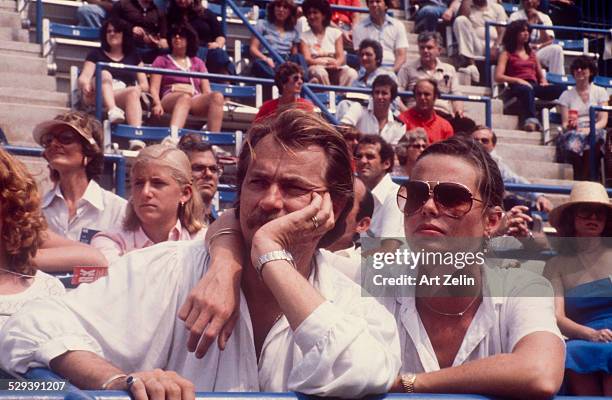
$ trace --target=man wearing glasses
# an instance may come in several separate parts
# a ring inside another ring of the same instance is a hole
[[[504,183],[511,183],[530,184],[529,180],[519,175],[510,168],[502,159],[500,155],[495,152],[495,148],[497,140],[495,133],[489,128],[485,126],[479,125],[475,129],[471,134],[472,139],[480,143],[496,162],[500,170]],[[519,195],[525,198],[535,205],[535,208],[539,211],[549,212],[553,207],[552,202],[541,193],[531,192],[520,192]],[[504,209],[509,210],[516,205],[524,205],[523,201],[519,199],[514,195],[504,196]]]
[[[205,222],[209,224],[215,221],[218,215],[213,202],[217,189],[219,183],[219,179],[223,171],[210,144],[203,142],[201,136],[196,134],[189,134],[182,137],[178,145],[179,149],[186,153],[190,161],[193,179],[203,201],[205,209],[204,216]]]

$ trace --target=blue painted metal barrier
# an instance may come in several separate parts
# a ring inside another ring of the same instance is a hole
[[[122,155],[110,154],[105,154],[104,159],[105,163],[111,163],[115,165],[115,182],[117,195],[125,198],[126,192],[126,160]],[[8,152],[16,155],[40,157],[42,156],[43,149],[35,147],[24,147],[5,145],[7,146],[3,146]]]
[[[490,31],[490,27],[507,27],[506,23],[491,22],[487,21],[485,25],[485,84],[490,87],[492,82],[491,71],[491,51],[490,40],[491,36]],[[603,29],[582,28],[578,27],[562,26],[531,25],[530,25],[529,24],[530,29],[559,31],[562,32],[570,32],[586,34],[611,35],[610,31]]]

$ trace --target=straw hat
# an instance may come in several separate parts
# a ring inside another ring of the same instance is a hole
[[[101,151],[103,139],[103,132],[101,124],[94,117],[82,112],[70,111],[65,113],[58,115],[52,120],[45,121],[39,124],[34,128],[33,135],[34,140],[41,146],[41,140],[43,135],[59,126],[69,128],[82,137],[97,151]]]
[[[569,201],[553,209],[549,214],[549,223],[558,230],[562,215],[568,208],[576,204],[585,203],[605,205],[611,213],[612,211],[612,204],[611,204],[604,186],[599,183],[593,182],[584,181],[580,182],[577,182],[572,188]]]

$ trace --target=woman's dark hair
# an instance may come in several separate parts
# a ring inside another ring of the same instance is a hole
[[[398,90],[398,86],[396,82],[392,79],[390,75],[386,74],[382,74],[375,78],[372,84],[372,93],[376,87],[383,86],[389,86],[391,90],[391,100],[394,100],[396,98]]]
[[[170,0],[166,15],[167,22],[169,26],[175,25],[188,22],[194,18],[201,17],[204,15],[204,9],[200,0],[192,0],[190,4],[186,7],[182,8],[177,5],[176,0]]]
[[[180,24],[171,26],[168,32],[167,38],[169,46],[171,52],[173,51],[172,42],[172,38],[178,35],[186,38],[187,42],[187,48],[186,55],[191,58],[196,56],[198,51],[199,46],[199,42],[197,34],[194,30],[189,23],[180,23]]]
[[[591,73],[589,78],[589,82],[592,82],[594,78],[598,73],[598,69],[596,64],[593,59],[587,56],[583,55],[575,59],[572,63],[570,67],[570,72],[573,76],[575,70],[579,68],[583,69],[588,68]]]
[[[273,24],[275,23],[275,14],[274,9],[277,5],[281,4],[288,5],[290,13],[284,24],[284,30],[290,31],[294,29],[297,21],[297,15],[298,9],[293,0],[274,0],[268,4],[266,11],[266,17],[268,21]]]
[[[425,149],[417,159],[417,163],[422,159],[430,155],[447,155],[456,156],[465,160],[474,165],[477,171],[480,171],[480,176],[478,180],[478,190],[484,204],[483,211],[486,207],[503,206],[504,183],[499,169],[497,164],[483,147],[473,141],[468,141],[456,137],[452,137],[446,140],[432,144]]]
[[[293,75],[298,73],[303,75],[304,73],[301,67],[296,63],[288,61],[280,65],[275,74],[274,79],[275,84],[278,89],[280,94],[282,94],[284,84],[288,82],[289,78]]]
[[[374,50],[375,56],[376,64],[379,68],[382,63],[383,57],[383,50],[381,44],[371,39],[365,39],[361,41],[361,42],[358,49],[358,53],[359,55],[361,51],[366,48],[371,48]]]
[[[326,0],[305,0],[302,5],[303,15],[307,16],[310,9],[314,9],[320,11],[323,15],[323,26],[326,27],[330,25],[331,21],[332,13],[330,3]]]
[[[112,17],[104,21],[100,29],[100,37],[101,45],[102,49],[106,51],[110,51],[110,46],[107,40],[106,34],[109,26],[112,26],[115,30],[120,32],[123,34],[122,39],[122,51],[124,56],[134,51],[132,30],[127,23],[123,20],[116,17]]]
[[[517,40],[518,34],[524,30],[525,28],[529,29],[529,25],[526,19],[520,19],[510,23],[506,28],[503,38],[503,43],[505,50],[509,53],[513,53],[518,50],[517,47],[518,45]],[[530,38],[524,43],[524,48],[527,54],[531,54],[531,48],[529,44]]]

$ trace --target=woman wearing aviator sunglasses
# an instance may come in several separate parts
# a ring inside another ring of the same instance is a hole
[[[50,229],[54,232],[69,239],[88,243],[96,232],[113,228],[120,225],[125,212],[126,201],[112,192],[102,189],[95,180],[102,171],[104,159],[103,150],[103,136],[101,124],[90,115],[80,112],[68,112],[40,124],[34,129],[33,136],[35,141],[44,148],[43,156],[49,163],[50,177],[55,186],[42,198],[42,209]]]
[[[429,145],[429,140],[426,131],[422,128],[416,128],[413,130],[406,133],[405,138],[401,138],[399,145],[396,150],[402,171],[401,174],[407,177],[410,177],[413,168],[419,156]]]
[[[398,191],[398,205],[405,214],[405,232],[408,245],[413,252],[449,252],[455,256],[472,254],[471,262],[466,255],[462,264],[419,263],[414,295],[385,299],[389,310],[395,315],[402,345],[402,365],[400,373],[391,391],[410,392],[471,393],[518,398],[543,398],[552,396],[560,386],[563,374],[563,343],[555,323],[550,285],[544,278],[514,270],[501,270],[488,267],[477,257],[487,239],[500,225],[504,187],[499,170],[493,160],[481,147],[457,138],[432,144],[419,157],[412,171],[411,180]],[[448,277],[474,279],[462,286],[456,283],[448,287]],[[525,297],[533,288],[538,288],[541,297]]]
[[[569,389],[574,395],[591,396],[612,396],[612,312],[612,252],[611,248],[612,226],[612,207],[605,189],[601,184],[593,182],[578,182],[572,189],[569,202],[563,204],[552,210],[549,216],[550,223],[555,227],[561,237],[554,247],[558,250],[559,256],[552,258],[545,267],[545,275],[551,280],[555,293],[555,303],[557,322],[562,333],[569,338],[567,342],[566,373]]]

